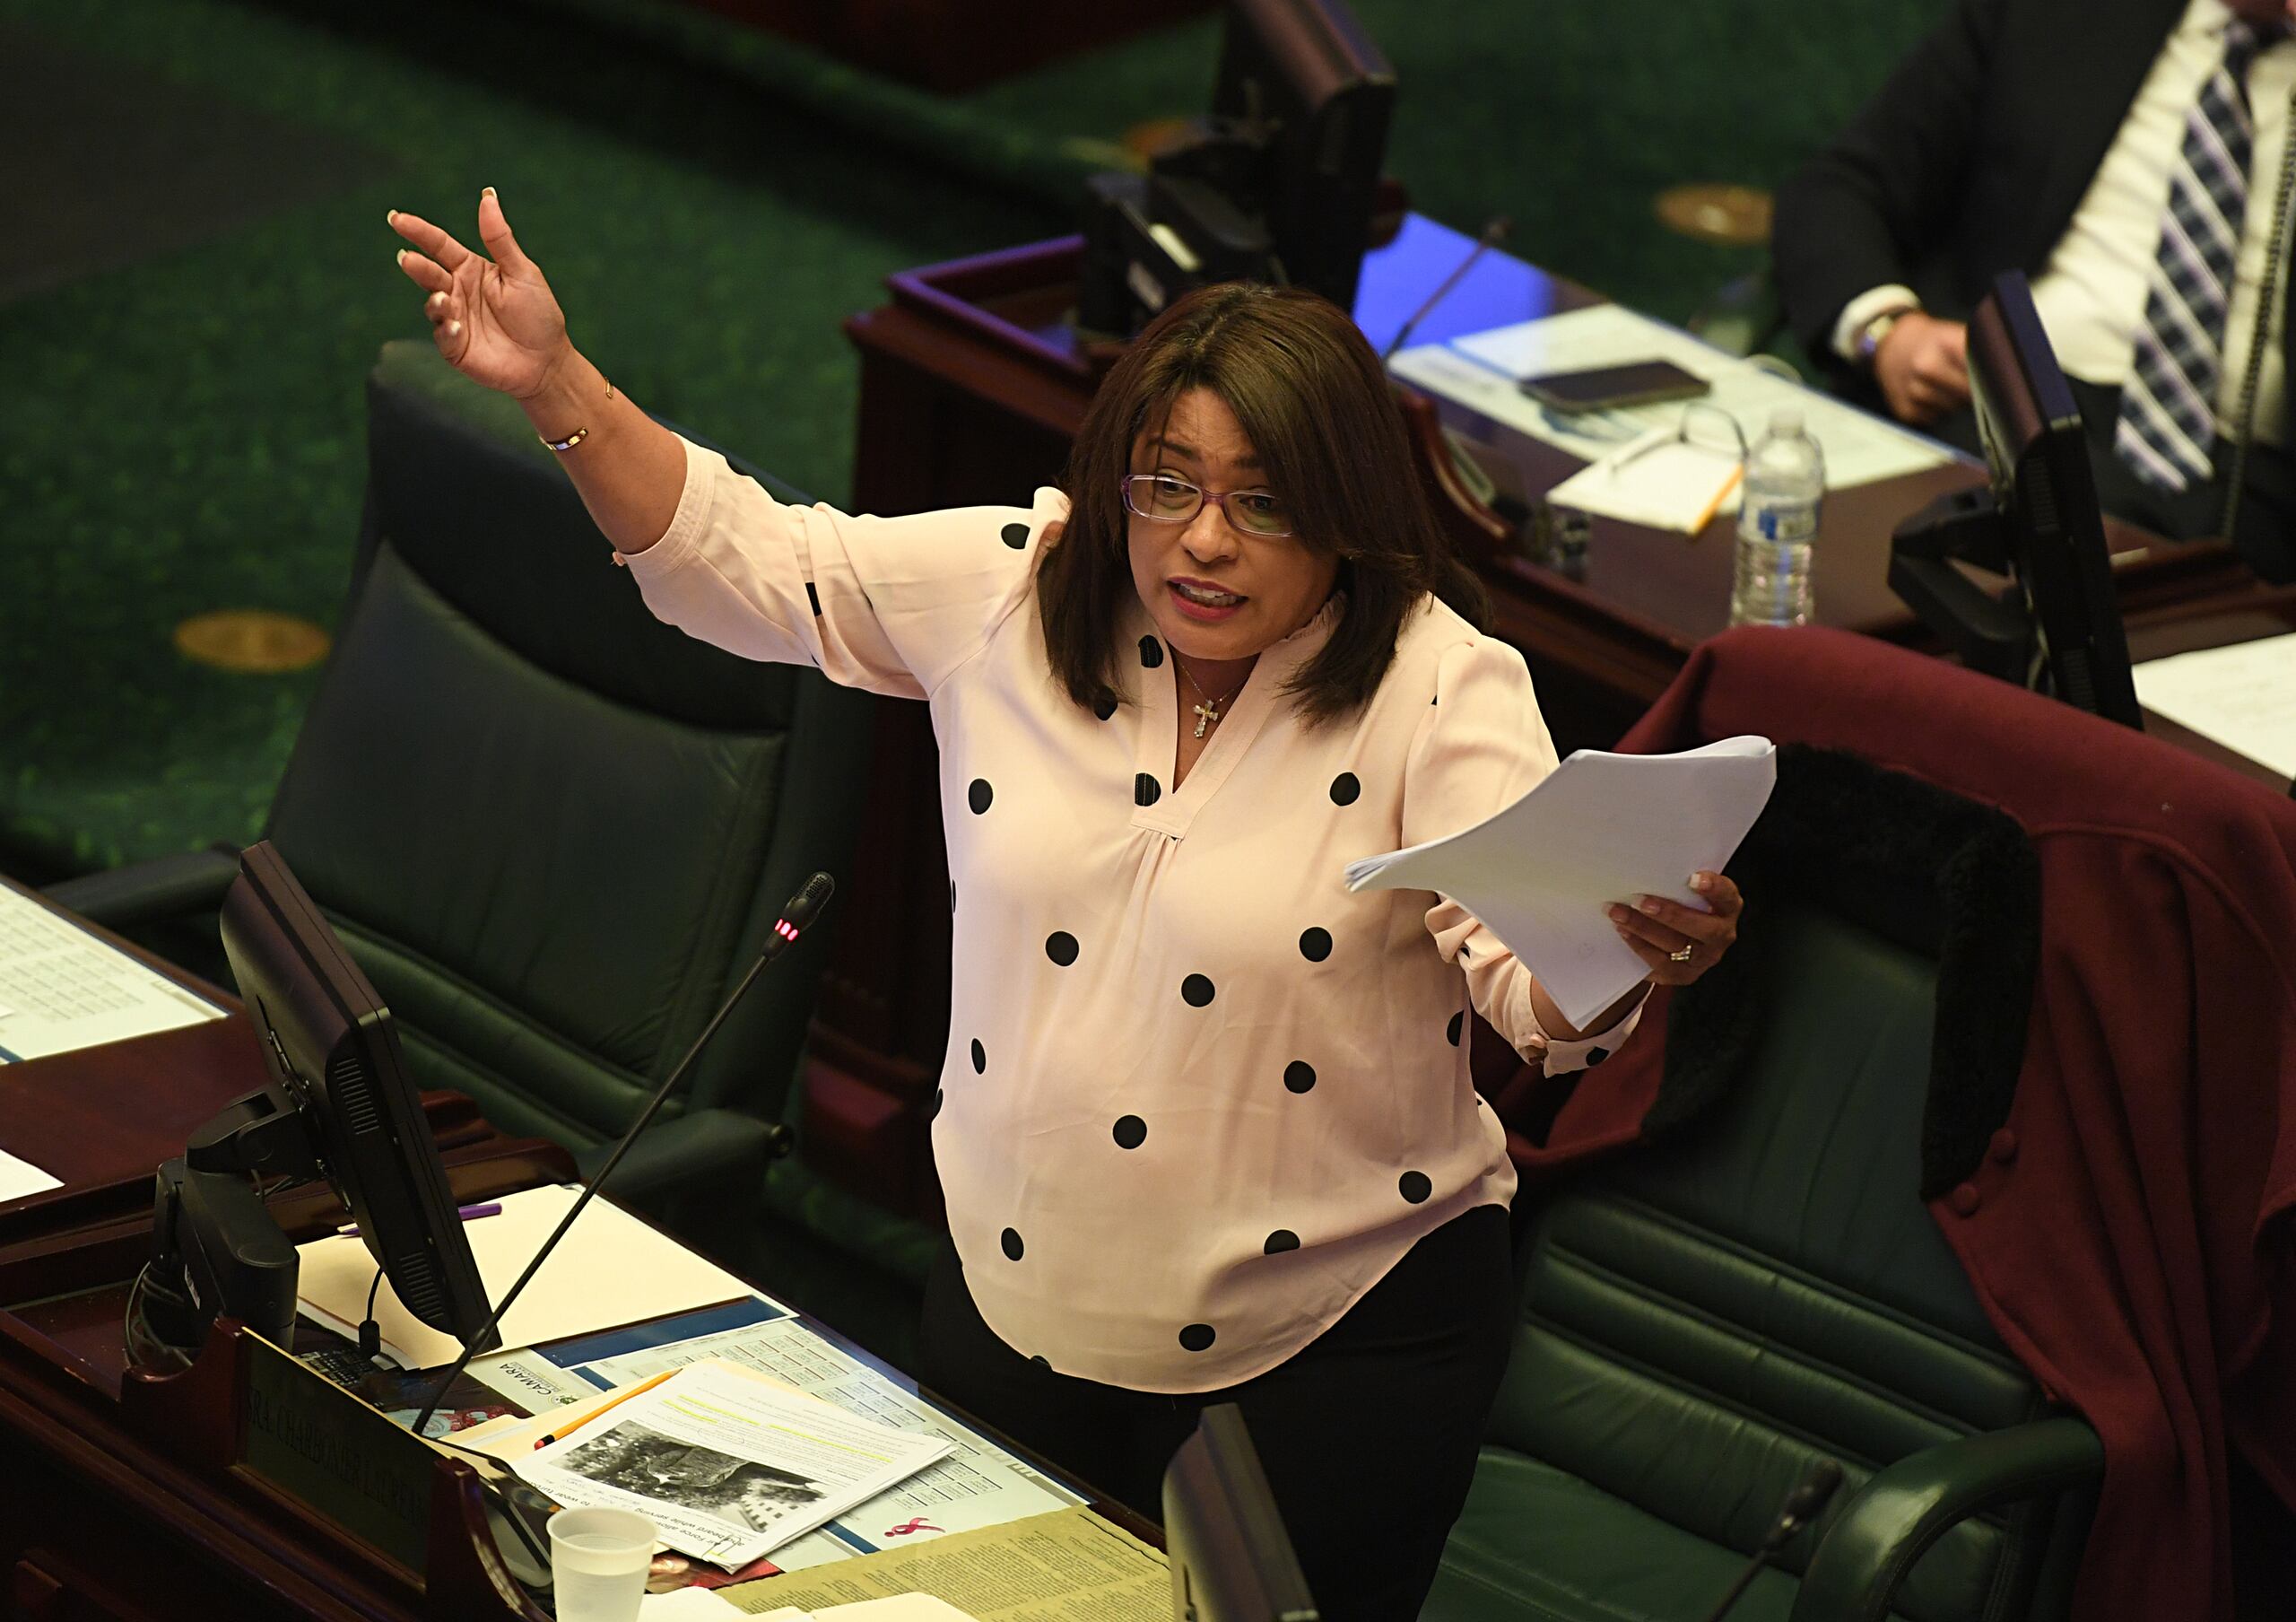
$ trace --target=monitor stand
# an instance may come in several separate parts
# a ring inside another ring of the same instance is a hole
[[[2005,599],[1986,589],[1954,566],[1956,559],[1998,574],[2011,575],[2007,519],[1991,489],[1981,487],[1941,495],[1899,525],[1893,533],[1887,580],[1893,591],[1967,667],[2032,689],[2039,678],[2033,619],[2020,589],[2013,589]]]

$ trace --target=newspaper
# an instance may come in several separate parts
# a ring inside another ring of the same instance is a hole
[[[1172,1578],[1165,1557],[1105,1518],[1079,1506],[955,1536],[936,1543],[881,1553],[821,1570],[768,1577],[716,1591],[744,1613],[769,1616],[786,1609],[833,1617],[839,1606],[914,1592],[933,1595],[982,1622],[1169,1622],[1173,1614]]]
[[[1074,1505],[1081,1499],[830,1342],[795,1318],[750,1321],[675,1344],[653,1346],[578,1365],[579,1375],[604,1384],[625,1386],[657,1373],[710,1358],[748,1368],[876,1423],[944,1439],[951,1445],[947,1454],[912,1477],[775,1550],[774,1564],[785,1571],[799,1570]]]
[[[516,1461],[518,1474],[561,1505],[629,1508],[653,1519],[663,1543],[715,1565],[738,1567],[880,1493],[949,1452],[949,1440],[859,1421],[817,1400],[781,1390],[739,1369],[694,1365],[614,1406],[562,1439]]]

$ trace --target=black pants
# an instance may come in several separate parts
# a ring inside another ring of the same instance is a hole
[[[1007,1347],[978,1317],[952,1250],[944,1250],[926,1288],[920,1376],[925,1383],[1100,1490],[1159,1520],[1161,1471],[1207,1403],[1239,1403],[1320,1612],[1326,1618],[1411,1622],[1431,1584],[1445,1539],[1463,1504],[1509,1347],[1513,1307],[1508,1212],[1494,1205],[1465,1212],[1422,1240],[1336,1324],[1274,1370],[1226,1390],[1178,1396],[1142,1392],[1056,1373]]]

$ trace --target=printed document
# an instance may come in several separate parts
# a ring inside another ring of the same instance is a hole
[[[683,1553],[729,1568],[743,1565],[907,1478],[949,1451],[948,1439],[903,1431],[855,1418],[826,1402],[784,1390],[744,1370],[699,1364],[679,1370],[660,1384],[620,1402],[562,1439],[514,1461],[518,1474],[561,1505],[627,1508],[652,1518],[663,1543]]]
[[[14,1155],[0,1150],[0,1201],[11,1200],[64,1186],[62,1180]]]
[[[709,1359],[747,1367],[860,1417],[948,1442],[946,1455],[884,1492],[774,1550],[774,1564],[787,1572],[841,1561],[884,1548],[920,1545],[938,1538],[1074,1505],[1079,1498],[872,1368],[845,1353],[794,1317],[781,1317],[730,1329],[675,1345],[657,1346],[579,1366],[583,1376],[613,1386],[628,1385],[653,1373]]]
[[[1683,402],[1669,402],[1596,413],[1558,414],[1521,394],[1515,385],[1524,377],[1657,360],[1672,362],[1710,383],[1705,401],[1730,414],[1750,444],[1766,431],[1773,411],[1784,406],[1797,409],[1823,451],[1829,488],[1846,488],[1950,463],[1956,455],[1942,444],[1703,342],[1686,331],[1607,303],[1405,350],[1390,360],[1389,369],[1398,377],[1590,461],[1650,430],[1675,428],[1682,422]]]
[[[37,901],[5,884],[0,884],[0,1063],[72,1051],[225,1017],[225,1012]]]
[[[1171,1622],[1172,1581],[1165,1557],[1088,1508],[1075,1507],[955,1536],[921,1547],[887,1551],[820,1570],[766,1577],[716,1591],[746,1614],[769,1617],[786,1609],[834,1618],[840,1606],[912,1593],[931,1594],[981,1622]]]
[[[1704,909],[1687,880],[1698,870],[1720,870],[1766,805],[1775,781],[1775,750],[1769,739],[1744,735],[1675,754],[1627,755],[1596,751],[1577,751],[1519,800],[1478,825],[1447,838],[1351,863],[1344,871],[1349,889],[1428,889],[1457,902],[1492,931],[1538,979],[1566,1019],[1579,1028],[1647,978],[1648,967],[1620,937],[1604,909],[1651,894]]]
[[[2296,634],[2287,634],[2219,648],[2185,653],[2137,665],[2134,672],[2137,698],[2144,707],[2286,777],[2296,778]]]

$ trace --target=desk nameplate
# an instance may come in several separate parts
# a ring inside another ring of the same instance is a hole
[[[429,1523],[439,1454],[412,1434],[260,1337],[245,1334],[246,1396],[233,1469],[318,1513],[399,1565],[419,1582],[429,1563]]]

